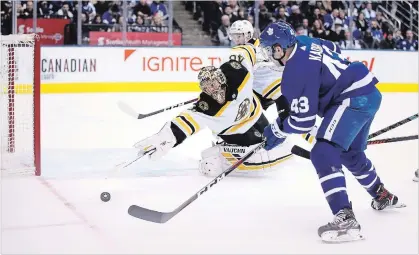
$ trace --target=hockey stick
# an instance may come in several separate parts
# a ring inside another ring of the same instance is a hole
[[[117,103],[120,110],[129,115],[137,119],[141,119],[158,114],[168,110],[192,103],[197,101],[199,99],[197,98],[196,98],[174,105],[152,112],[146,114],[142,114],[137,112],[129,105],[124,102],[120,101]]]
[[[384,139],[372,140],[367,142],[368,145],[373,145],[387,143],[397,142],[402,141],[406,141],[418,139],[419,136],[417,135],[410,135],[412,136],[396,137]],[[291,150],[292,153],[298,156],[308,159],[310,159],[310,151],[307,150],[296,145],[294,145]]]
[[[126,162],[126,161],[120,163],[116,165],[115,164],[116,171],[120,171],[120,170],[129,166],[135,162],[140,159],[144,156],[150,153],[155,151],[156,150],[154,147],[153,149],[143,152],[145,153],[140,154],[134,159],[130,161]]]
[[[409,122],[418,118],[418,114],[415,114],[411,116],[396,123],[387,127],[377,131],[373,133],[368,136],[368,140],[380,135],[391,130]]]
[[[406,141],[418,139],[419,136],[417,135],[412,135],[410,136],[398,137],[383,139],[374,140],[368,141],[367,145],[372,145],[385,143],[389,143],[402,141]]]
[[[368,140],[389,131],[418,118],[418,114],[415,114],[411,116],[391,125],[384,128],[373,133],[368,136]],[[310,151],[304,149],[296,145],[292,148],[291,152],[296,155],[307,159],[310,159]],[[404,141],[402,140],[394,140],[398,138],[390,138],[388,139],[382,139],[388,141],[391,139],[392,142],[400,141]],[[384,142],[380,142],[378,143],[382,143]]]
[[[228,168],[196,193],[182,204],[174,210],[170,212],[161,212],[149,209],[135,205],[131,205],[128,210],[128,214],[134,217],[144,220],[157,223],[165,223],[175,216],[181,211],[189,205],[196,200],[211,188],[232,172],[246,160],[249,158],[262,148],[264,147],[265,141],[258,145],[252,150],[245,155],[239,160],[234,164]]]

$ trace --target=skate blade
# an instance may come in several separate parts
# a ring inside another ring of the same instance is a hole
[[[405,208],[406,206],[407,205],[403,203],[399,203],[399,201],[397,204],[389,206],[385,208],[385,209],[389,208],[387,209],[392,209]]]
[[[365,238],[360,232],[360,230],[352,229],[353,230],[349,230],[345,233],[339,233],[339,231],[330,231],[324,232],[321,236],[321,238],[323,242],[332,244],[337,243],[351,242],[355,241],[364,240]]]

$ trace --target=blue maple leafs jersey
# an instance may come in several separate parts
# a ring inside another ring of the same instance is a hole
[[[318,39],[305,36],[298,36],[296,45],[294,49],[286,63],[282,78],[281,85],[282,94],[286,97],[290,105],[290,116],[285,119],[282,123],[282,131],[289,133],[306,133],[310,131],[316,122],[316,115],[323,117],[324,112],[330,105],[337,104],[347,98],[367,94],[373,90],[378,81],[372,73],[370,73],[366,66],[360,62],[351,62],[340,54],[332,50]]]

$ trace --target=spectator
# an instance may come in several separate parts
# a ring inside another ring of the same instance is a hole
[[[134,15],[141,16],[143,19],[152,16],[151,13],[151,9],[149,5],[148,7],[146,0],[141,0],[133,7],[133,11]]]
[[[153,16],[152,21],[152,31],[157,32],[162,32],[167,33],[168,31],[168,27],[164,25],[163,18],[165,16],[163,16],[158,12]]]
[[[226,6],[224,10],[224,14],[226,15],[230,18],[230,22],[231,24],[235,22],[235,21],[239,19],[238,18],[237,16],[233,14],[233,11],[231,7],[230,6]]]
[[[326,36],[324,39],[334,42],[338,42],[345,39],[344,32],[342,29],[342,28],[341,24],[337,23],[336,22],[333,29],[326,29],[326,33],[325,31]]]
[[[96,10],[93,4],[89,1],[82,1],[82,12],[88,15],[89,19],[87,20],[92,20],[96,15]]]
[[[313,12],[313,14],[308,17],[309,21],[309,24],[312,25],[316,19],[319,19],[323,21],[324,20],[322,15],[320,14],[320,10],[319,8],[315,8]]]
[[[251,23],[254,28],[255,26],[254,21],[254,17],[250,15],[248,15],[247,20]]]
[[[378,23],[379,27],[380,27],[384,35],[387,35],[389,33],[390,27],[387,21],[383,16],[381,12],[377,11],[376,13],[376,17],[375,19]]]
[[[227,15],[223,15],[221,19],[222,23],[218,30],[218,38],[220,42],[220,45],[225,46],[231,46],[231,42],[229,34],[230,24],[230,20],[228,16]]]
[[[98,13],[93,19],[91,23],[94,26],[90,26],[90,31],[105,31],[107,30],[107,26],[103,25],[102,24],[102,20],[100,15]]]
[[[12,33],[12,3],[10,2],[0,1],[0,11],[1,31],[1,35],[7,35]]]
[[[232,9],[232,13],[237,16],[239,16],[240,9],[241,9],[239,5],[237,4],[237,0],[228,0],[228,6]],[[243,18],[244,20],[244,16],[243,14]]]
[[[310,34],[311,37],[322,38],[320,39],[325,39],[326,35],[325,33],[325,29],[321,20],[319,19],[318,19],[314,21],[312,30]]]
[[[361,49],[361,44],[360,46],[359,40],[357,40],[353,38],[352,40],[352,44],[351,46],[350,39],[350,31],[346,31],[345,34],[345,39],[341,41],[340,41],[339,45],[341,49]]]
[[[365,33],[366,32],[368,28],[368,24],[366,20],[365,21],[364,13],[359,13],[358,18],[355,23],[356,26],[358,30],[359,30],[363,33]]]
[[[334,26],[335,22],[338,18],[339,14],[339,11],[336,9],[335,8],[331,14],[326,14],[324,17],[324,26],[327,27],[331,27],[333,31],[334,30]]]
[[[333,9],[332,5],[332,1],[330,0],[323,0],[322,3],[326,11],[331,12],[332,12]],[[326,20],[324,24],[326,27]]]
[[[395,30],[394,35],[394,40],[395,38],[397,45],[399,42],[400,41],[404,39],[400,30]]]
[[[370,29],[368,29],[365,33],[363,39],[363,41],[361,43],[362,48],[365,49],[376,49],[380,46],[379,45],[378,41],[373,38],[375,37],[373,37]]]
[[[102,17],[103,23],[108,24],[115,24],[117,19],[116,19],[118,15],[119,9],[117,5],[115,4],[111,5],[110,5],[108,10],[107,11],[103,13]]]
[[[391,33],[389,33],[385,39],[380,42],[380,44],[379,48],[382,49],[389,49],[393,50],[397,49],[397,46],[396,41],[393,37],[393,34]]]
[[[273,21],[272,14],[270,13],[265,5],[261,5],[260,7],[259,18],[259,28],[261,31],[269,24]]]
[[[296,30],[296,34],[299,35],[303,35],[308,36],[308,30],[306,29],[304,29],[303,25],[298,25],[295,30]]]
[[[62,6],[62,8],[58,10],[56,14],[59,18],[68,19],[72,19],[74,15],[73,14],[70,10],[70,7],[68,3],[64,3]]]
[[[377,39],[378,43],[379,41],[383,40],[383,34],[379,26],[377,21],[376,20],[372,20],[371,23],[371,31],[372,35],[376,41]]]
[[[202,26],[203,31],[210,33],[212,29],[212,31],[217,31],[221,24],[221,18],[223,14],[222,2],[220,0],[218,1],[202,1],[201,3],[201,7],[203,11],[204,15]],[[215,34],[211,34],[212,37]],[[216,32],[215,35],[217,34]]]
[[[101,15],[107,11],[108,11],[109,7],[109,1],[98,0],[94,5],[96,12]]]
[[[33,2],[31,1],[29,1],[25,4],[27,5],[24,7],[21,15],[20,18],[33,18]]]
[[[412,30],[407,30],[406,32],[406,36],[404,40],[399,41],[398,46],[397,48],[401,50],[408,51],[413,51],[418,50],[418,40],[414,40]]]
[[[101,16],[97,14],[93,19],[92,22],[92,24],[102,24],[102,20]]]
[[[142,16],[137,16],[135,23],[131,26],[131,30],[137,32],[148,32],[148,27],[144,26],[144,18],[143,20]]]
[[[52,9],[52,4],[48,3],[48,1],[43,1],[39,4],[38,11],[39,18],[50,18],[50,16],[54,13]]]
[[[288,16],[292,13],[291,8],[289,5],[288,0],[281,0],[279,5],[284,7],[286,12],[286,16]]]
[[[364,15],[366,20],[371,20],[376,18],[376,12],[372,9],[372,5],[371,3],[367,3],[366,7],[362,12]]]
[[[289,21],[285,8],[282,6],[281,6],[277,8],[278,11],[276,17],[277,20],[281,20],[286,22],[290,22]]]
[[[292,12],[289,18],[289,22],[293,27],[297,27],[298,25],[302,24],[304,16],[300,13],[300,10],[298,6],[297,5],[293,5],[291,8]]]
[[[151,3],[150,7],[152,15],[154,15],[159,12],[161,15],[163,20],[169,19],[168,18],[168,14],[166,6],[159,0],[156,0]],[[154,20],[154,17],[153,18]]]
[[[245,17],[245,10],[244,8],[240,8],[238,12],[238,17],[237,15],[238,20],[243,20],[247,19]]]
[[[348,29],[350,24],[350,20],[348,16],[346,15],[345,10],[341,10],[340,9],[339,14],[337,18],[342,25],[344,30],[347,30]]]
[[[309,33],[310,28],[308,19],[306,18],[304,18],[302,22],[302,26],[305,31],[304,32],[307,36]]]

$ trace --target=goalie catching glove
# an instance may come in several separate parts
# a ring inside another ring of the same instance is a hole
[[[141,141],[137,142],[134,146],[135,148],[139,149],[138,155],[140,156],[144,155],[148,155],[151,160],[155,160],[159,159],[166,154],[169,150],[175,146],[177,142],[175,136],[172,131],[171,127],[171,122],[165,124],[161,130],[157,133]]]

